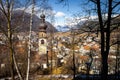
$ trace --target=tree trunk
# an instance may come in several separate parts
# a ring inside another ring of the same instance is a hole
[[[15,67],[18,75],[20,79],[21,80],[23,80],[22,76],[18,67],[18,65],[16,61],[15,55],[13,53],[13,58]]]
[[[71,29],[72,42],[72,51],[73,57],[72,55],[73,59],[72,58],[73,62],[73,80],[75,80],[76,71],[75,58],[75,50],[74,52],[75,48],[75,33],[73,29]]]
[[[109,49],[106,47],[108,47],[108,43],[107,43],[105,33],[106,33],[105,28],[103,24],[102,14],[101,11],[101,7],[100,0],[98,0],[97,3],[97,9],[98,7],[97,11],[99,20],[100,30],[101,37],[100,38],[101,42],[100,46],[101,44],[101,54],[102,60],[101,64],[102,62],[101,66],[102,64],[101,71],[101,76],[102,80],[107,80],[108,66],[107,60],[108,58],[108,54],[109,50],[105,51],[105,49]],[[107,37],[107,41],[108,39],[110,37]],[[107,44],[107,46],[105,45]]]
[[[29,44],[28,45],[29,49],[28,54],[28,58],[27,69],[26,76],[26,80],[29,80],[29,76],[30,66],[30,59],[31,47],[31,32],[33,23],[33,19],[34,9],[34,0],[32,0],[32,9],[30,21],[30,25],[29,38]]]
[[[7,38],[8,36],[8,41],[10,53],[10,61],[11,67],[10,68],[11,76],[12,80],[14,80],[14,64],[13,55],[14,53],[13,52],[12,39],[11,27],[11,23],[10,19],[11,21],[10,12],[8,9],[8,26],[7,24],[8,32],[7,30],[8,34]]]
[[[103,33],[106,34],[104,39],[105,43],[104,49],[105,48],[104,50],[106,51],[101,52],[102,56],[102,76],[101,74],[102,79],[107,80],[108,80],[107,75],[108,77],[108,60],[107,62],[110,48],[110,33],[111,35],[110,30],[111,16],[112,12],[111,14],[112,8],[112,0],[109,0],[109,1],[108,5],[109,3],[108,8],[108,16],[107,23],[107,27],[103,29]],[[102,39],[102,38],[101,37],[101,39]]]
[[[14,63],[13,56],[13,52],[11,43],[9,43],[10,49],[10,63],[11,65],[10,69],[11,75],[12,80],[14,80]]]
[[[108,60],[107,62],[108,58],[108,55],[104,55],[107,53],[103,52],[102,55],[103,53],[102,57],[102,61],[101,74],[101,79],[104,80],[108,80],[107,75],[108,77]]]

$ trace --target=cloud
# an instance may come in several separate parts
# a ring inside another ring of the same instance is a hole
[[[55,15],[55,17],[61,17],[65,16],[65,13],[61,12],[57,12]]]

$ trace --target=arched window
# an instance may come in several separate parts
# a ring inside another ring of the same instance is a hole
[[[41,44],[44,44],[44,40],[41,40]]]

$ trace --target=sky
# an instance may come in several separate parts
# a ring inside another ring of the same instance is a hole
[[[54,15],[55,15],[54,20],[55,18],[53,26],[57,28],[59,31],[60,29],[59,28],[65,27],[67,25],[68,27],[68,24],[70,28],[71,25],[77,24],[75,23],[72,24],[72,22],[76,22],[77,21],[73,21],[77,18],[73,18],[73,14],[77,14],[75,13],[82,12],[80,13],[83,17],[84,12],[81,11],[85,8],[82,7],[84,6],[83,3],[84,2],[88,0],[65,0],[69,2],[66,2],[66,6],[63,1],[63,3],[61,3],[57,2],[60,0],[48,0],[47,4],[51,7]],[[40,4],[40,3],[39,1],[37,5],[36,3],[34,10],[35,8],[35,13],[39,18],[41,13],[40,11],[39,13],[40,6],[36,6]],[[27,8],[26,12],[31,13],[31,11],[32,5],[31,5]],[[46,18],[47,21],[50,22],[50,19]],[[48,14],[51,15],[50,11],[48,11]],[[24,2],[24,1],[25,0],[21,1]],[[87,6],[84,7],[87,8]],[[62,27],[57,27],[60,26]],[[44,5],[43,3],[42,5]],[[45,6],[47,6],[46,4]]]
[[[67,23],[67,25],[70,24],[72,25],[72,23],[68,22],[69,20],[74,21],[71,19],[73,19],[73,14],[75,14],[79,12],[82,12],[80,13],[83,17],[86,16],[84,12],[83,11],[83,10],[87,10],[87,9],[95,7],[94,5],[90,3],[89,5],[83,5],[83,3],[84,3],[88,0],[67,0],[68,2],[69,3],[65,6],[64,7],[64,3],[58,4],[57,1],[59,0],[48,0],[48,2],[53,9],[55,13],[55,25],[53,25],[57,28],[59,28],[55,26],[60,25],[64,27]],[[96,19],[97,17],[98,16],[94,13],[91,13],[90,19],[91,18],[92,19]],[[102,10],[107,9],[109,8],[106,8],[106,4],[104,7],[102,4]],[[115,11],[119,13],[120,11],[120,9],[118,8],[116,8]],[[101,2],[102,2],[105,3],[103,2],[108,3],[106,1],[108,0],[101,0]],[[85,18],[82,20],[87,20]],[[74,19],[78,19],[76,18],[74,18]],[[120,0],[115,0],[118,1]],[[75,24],[74,22],[73,25]],[[106,15],[107,17],[107,14]],[[80,17],[79,18],[80,20]]]
[[[60,0],[48,0],[48,4],[51,8],[52,7],[53,12],[55,16],[55,21],[53,26],[57,28],[58,29],[59,29],[58,25],[61,25],[59,26],[63,27],[69,24],[69,20],[72,20],[73,14],[80,12],[82,10],[81,6],[82,7],[81,5],[84,0],[65,0],[69,2],[66,2],[66,6],[64,3],[59,3],[58,1]],[[36,11],[35,13],[39,18],[41,13],[39,11],[40,7],[36,5],[35,7],[35,11]],[[30,5],[26,11],[26,12],[31,13],[31,9],[32,5]],[[50,22],[50,19],[45,19],[49,22]],[[21,1],[24,2],[24,1],[25,0]],[[38,4],[39,6],[39,1]],[[20,9],[22,9],[21,7]]]
[[[64,3],[58,3],[57,0],[49,0],[48,2],[49,4],[53,9],[55,13],[55,26],[59,25],[64,26],[66,23],[66,19],[71,18],[74,13],[76,13],[82,9],[80,9],[80,5],[81,3],[79,2],[83,0],[67,0],[69,1],[65,6]]]
[[[53,14],[55,15],[55,21],[53,25],[55,27],[59,29],[58,25],[61,25],[59,26],[63,27],[67,25],[73,26],[72,25],[77,24],[78,22],[73,20],[77,20],[75,19],[82,21],[79,19],[83,18],[84,22],[86,19],[84,17],[86,17],[86,16],[83,10],[87,10],[88,9],[89,11],[89,8],[94,7],[96,7],[92,4],[88,5],[83,5],[83,3],[84,3],[88,0],[64,0],[69,2],[66,2],[66,5],[64,5],[64,2],[62,3],[57,2],[60,0],[48,0],[47,4],[48,2],[48,4],[52,9],[52,11],[50,11],[46,12],[50,15]],[[41,12],[39,11],[41,7],[39,6],[35,5],[35,12],[36,10],[35,14],[39,17],[40,17]],[[97,15],[93,13],[93,14],[90,15],[91,19],[96,19],[97,17]],[[75,14],[79,13],[80,11],[80,14],[82,17],[78,17],[74,18],[73,14]],[[31,13],[31,6],[32,8],[31,4],[26,11],[26,12]],[[39,2],[42,0],[38,0],[38,5],[42,2]],[[106,6],[101,7],[104,9],[107,9]],[[27,0],[19,0],[23,3],[23,2]],[[119,12],[118,11],[118,8],[116,8],[116,10],[118,13],[120,12],[120,9]],[[46,18],[47,21],[50,22],[50,19]],[[104,2],[104,1],[108,1],[106,0],[100,0]],[[47,7],[46,3],[44,6]],[[25,7],[20,7],[20,9],[23,8]],[[43,2],[42,6],[44,4]],[[73,24],[71,23],[74,22],[74,23]],[[120,0],[115,0],[118,1]],[[88,17],[88,14],[87,15]],[[77,22],[77,23],[75,23],[76,22]]]

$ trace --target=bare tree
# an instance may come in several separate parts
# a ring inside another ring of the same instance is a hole
[[[117,12],[115,12],[113,11],[119,10],[120,6],[119,3],[120,5],[120,1],[114,0],[107,0],[103,2],[102,0],[89,0],[92,2],[96,5],[96,9],[98,17],[99,23],[100,33],[100,37],[101,43],[100,41],[101,49],[102,65],[101,71],[101,75],[102,79],[103,79],[107,80],[108,68],[108,60],[107,62],[110,48],[110,43],[111,37],[110,39],[111,33],[112,31],[118,27],[119,26],[112,27],[112,20],[113,20],[118,17],[120,16]],[[113,16],[116,14],[116,15],[114,18]],[[104,16],[105,13],[107,16]],[[118,22],[117,24],[119,24]]]
[[[32,10],[30,20],[30,25],[29,38],[29,43],[28,48],[29,46],[28,55],[28,59],[27,57],[28,61],[27,68],[26,76],[26,80],[30,79],[29,78],[30,65],[30,59],[31,47],[31,33],[33,24],[33,20],[34,8],[35,0],[32,0]]]
[[[12,80],[14,80],[14,67],[16,68],[18,75],[20,78],[20,80],[22,80],[22,78],[19,70],[18,69],[18,68],[15,56],[14,54],[15,54],[13,43],[13,36],[15,29],[15,27],[13,27],[13,20],[12,22],[13,18],[13,14],[14,8],[17,6],[16,1],[18,0],[0,0],[0,12],[3,18],[4,18],[3,21],[4,19],[3,23],[1,20],[0,24],[0,28],[1,30],[5,35],[7,39],[9,49],[10,59],[11,69],[10,69]],[[14,65],[15,63],[15,66]]]
[[[101,71],[101,75],[102,79],[107,80],[108,70],[108,57],[111,45],[110,46],[111,42],[111,34],[115,29],[119,27],[120,22],[118,21],[119,22],[114,22],[114,20],[120,16],[120,1],[116,0],[88,0],[89,4],[90,2],[90,8],[89,6],[91,13],[93,9],[93,13],[94,12],[93,14],[97,13],[96,15],[98,16],[98,27],[99,25],[97,32],[100,32],[100,43],[101,49],[100,47],[101,51],[102,63]],[[60,0],[62,2],[67,0]]]
[[[12,80],[14,80],[14,66],[13,53],[14,55],[13,49],[12,40],[12,36],[11,23],[11,16],[13,8],[13,5],[14,1],[12,0],[8,1],[10,0],[6,0],[5,2],[2,0],[0,0],[0,10],[4,15],[4,16],[7,21],[7,32],[4,32],[6,36],[8,41],[8,45],[10,54],[10,62],[11,66],[10,69]],[[7,4],[6,5],[6,6],[3,5]],[[1,28],[1,24],[0,26]]]
[[[75,34],[74,30],[71,30],[72,40],[72,51],[73,57],[72,55],[73,65],[73,79],[75,79],[76,71],[75,58]]]

